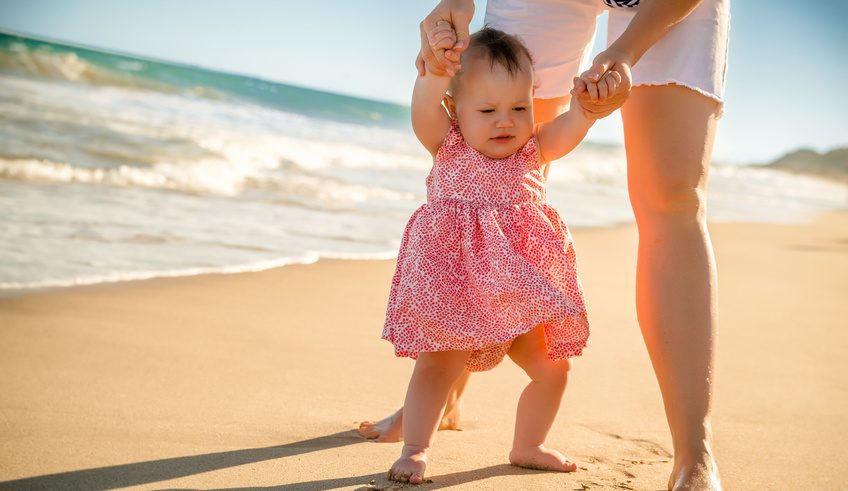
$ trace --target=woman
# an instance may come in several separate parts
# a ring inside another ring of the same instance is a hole
[[[592,0],[532,1],[488,0],[485,23],[523,38],[536,59],[539,82],[534,101],[536,121],[548,121],[567,108],[572,94],[600,114],[610,111],[627,98],[622,110],[630,199],[639,233],[636,287],[637,315],[663,397],[666,414],[673,441],[675,458],[668,489],[721,490],[717,467],[712,454],[711,409],[717,309],[715,263],[705,218],[705,196],[708,170],[717,121],[722,111],[729,23],[729,0]],[[459,38],[454,50],[433,51],[424,36],[417,66],[421,71],[425,64],[451,71],[458,71],[459,52],[467,45],[468,27],[474,12],[473,0],[442,0],[422,23],[422,31],[442,19],[451,22]],[[570,84],[592,43],[597,17],[606,8],[610,9],[609,47],[596,57],[591,68],[574,81],[574,89],[569,93]],[[361,434],[382,441],[396,441],[402,438],[402,410],[376,423],[362,423]],[[468,380],[467,373],[456,382],[448,398],[441,429],[457,428],[461,396]],[[617,71],[624,82],[615,94],[607,94],[602,84],[594,84],[608,71]]]

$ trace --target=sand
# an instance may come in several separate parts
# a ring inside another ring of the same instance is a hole
[[[50,488],[233,489],[271,487],[282,490],[401,489],[412,485],[388,485],[384,475],[402,445],[366,442],[353,431],[361,420],[386,415],[402,402],[412,362],[394,357],[390,344],[379,339],[394,261],[324,261],[255,273],[152,280],[34,293],[0,300],[0,488]],[[844,446],[848,429],[848,214],[830,214],[803,225],[711,224],[720,277],[720,325],[714,422],[716,452],[726,489],[848,489],[848,458]],[[578,461],[581,470],[569,475],[512,468],[507,462],[516,400],[527,379],[509,362],[471,379],[463,414],[463,432],[440,432],[431,457],[425,489],[664,489],[671,466],[671,446],[658,389],[635,319],[634,288],[636,232],[633,226],[579,230],[574,232],[592,325],[591,347],[574,363],[563,407],[548,442]]]

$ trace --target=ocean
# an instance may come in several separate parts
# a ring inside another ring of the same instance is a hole
[[[408,216],[426,200],[424,182],[432,160],[412,134],[407,106],[328,93],[250,77],[0,33],[0,293],[157,277],[252,271],[328,258],[366,259],[395,257]],[[848,187],[843,184],[736,163],[713,162],[707,210],[710,221],[801,222],[822,211],[847,208]],[[551,168],[547,198],[572,228],[609,226],[633,221],[627,198],[624,150],[620,146],[587,141]]]

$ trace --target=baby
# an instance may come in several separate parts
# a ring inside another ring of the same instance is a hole
[[[464,370],[477,371],[492,369],[507,355],[532,379],[519,398],[510,463],[523,467],[568,472],[576,470],[575,464],[543,444],[556,416],[566,384],[570,357],[581,355],[589,336],[588,321],[570,233],[555,210],[546,203],[544,166],[570,152],[584,137],[594,121],[578,104],[546,124],[534,126],[533,107],[534,74],[531,54],[517,38],[488,27],[473,34],[462,54],[460,72],[439,74],[428,69],[416,81],[412,101],[412,123],[415,134],[435,159],[427,181],[427,202],[414,213],[405,230],[392,283],[383,336],[394,345],[396,355],[417,359],[403,408],[403,451],[388,473],[391,480],[423,483],[428,448],[432,444],[451,385]],[[447,50],[453,47],[457,38],[449,23],[441,22],[428,34],[431,45]],[[620,79],[613,77],[604,81],[613,92]]]

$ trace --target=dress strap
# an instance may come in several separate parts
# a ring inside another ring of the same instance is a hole
[[[528,141],[519,151],[522,157],[525,160],[527,169],[536,169],[544,164],[539,147],[538,138],[539,130],[542,124],[536,124],[534,127],[532,136]]]
[[[435,157],[440,160],[446,157],[444,152],[453,152],[457,151],[457,147],[463,143],[464,141],[463,137],[459,128],[458,121],[455,117],[452,117],[450,121],[450,128],[443,141]]]
[[[463,138],[459,126],[458,119],[455,117],[451,117],[450,122],[451,126],[449,131],[445,138],[443,145],[446,146],[454,146],[462,142]]]

